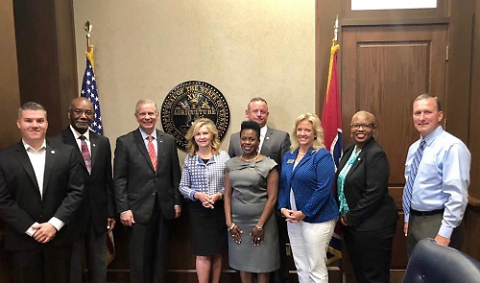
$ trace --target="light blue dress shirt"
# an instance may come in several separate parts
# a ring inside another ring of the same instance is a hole
[[[470,182],[470,171],[471,155],[465,144],[459,139],[447,132],[439,125],[434,131],[425,137],[426,144],[414,183],[412,193],[411,208],[418,211],[430,211],[444,209],[442,224],[438,233],[442,237],[450,238],[453,231],[462,221],[467,204],[468,190],[468,186]],[[407,179],[413,160],[415,153],[420,145],[420,139],[410,146],[405,167],[405,178]],[[405,213],[405,222],[409,222],[409,214]]]

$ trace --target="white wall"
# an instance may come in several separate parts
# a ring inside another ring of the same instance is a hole
[[[239,130],[240,123],[245,119],[244,111],[250,98],[260,95],[268,101],[270,113],[269,126],[291,132],[295,118],[300,114],[315,109],[314,93],[315,79],[315,0],[202,0],[198,1],[180,0],[75,0],[74,5],[77,46],[79,83],[84,73],[86,41],[83,26],[88,19],[93,25],[92,43],[95,47],[95,70],[100,97],[105,134],[114,142],[118,136],[132,130],[138,126],[133,115],[136,101],[144,97],[155,99],[159,108],[168,92],[178,84],[190,80],[198,80],[210,83],[223,93],[230,107],[231,119],[228,133],[221,148],[227,149],[230,134]],[[158,127],[162,128],[159,120]]]

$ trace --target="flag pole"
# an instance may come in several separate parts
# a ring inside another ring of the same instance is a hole
[[[334,26],[334,32],[333,45],[336,45],[338,40],[338,14],[337,14]]]

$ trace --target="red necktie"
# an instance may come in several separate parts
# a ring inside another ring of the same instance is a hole
[[[86,137],[82,135],[78,138],[81,140],[81,150],[82,154],[87,170],[90,175],[91,173],[91,157],[90,153],[88,149],[88,146],[85,140],[86,140]]]
[[[153,139],[153,138],[150,134],[148,137],[148,151],[150,159],[152,163],[153,167],[156,172],[157,169],[157,157],[154,146],[152,141]]]

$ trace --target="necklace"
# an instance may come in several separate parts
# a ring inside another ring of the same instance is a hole
[[[306,154],[306,153],[307,152],[303,153],[299,151],[298,155],[302,156]]]
[[[256,156],[250,159],[246,159],[243,157],[243,153],[240,157],[240,159],[246,162],[250,162],[256,160],[258,158],[259,154],[258,152],[256,155]]]

